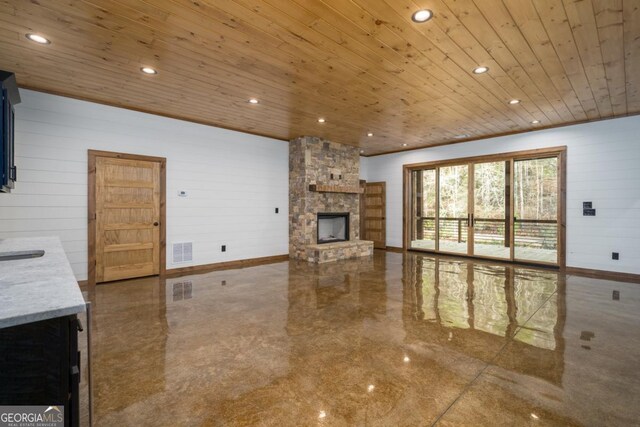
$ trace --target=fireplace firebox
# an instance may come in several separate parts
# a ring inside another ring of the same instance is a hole
[[[349,241],[349,213],[317,213],[317,243],[319,244],[340,242],[343,241]]]

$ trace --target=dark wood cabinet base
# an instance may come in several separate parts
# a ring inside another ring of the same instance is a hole
[[[0,329],[0,405],[39,405],[64,406],[65,426],[79,426],[79,401],[80,359],[78,349],[78,331],[79,321],[75,315],[46,320]]]

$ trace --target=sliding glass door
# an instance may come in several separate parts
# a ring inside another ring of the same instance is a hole
[[[514,164],[515,172],[514,185],[515,189],[514,208],[514,258],[518,260],[551,263],[556,264],[558,255],[558,161],[557,157],[528,160],[516,160]]]
[[[412,203],[413,208],[412,235],[412,247],[417,249],[436,250],[436,216],[437,178],[435,169],[414,170],[412,177],[413,188],[412,192],[414,199]]]
[[[478,163],[474,165],[474,193],[473,236],[473,254],[481,256],[504,259],[511,259],[509,218],[510,214],[510,161],[500,161],[498,162]]]
[[[562,240],[561,231],[561,179],[564,172],[561,168],[564,149],[557,149],[549,154],[542,153],[538,150],[530,155],[519,153],[425,164],[406,166],[405,189],[408,189],[410,215],[405,216],[408,238],[406,244],[411,249],[496,259],[559,265]]]
[[[438,207],[438,235],[439,251],[449,253],[468,254],[469,220],[469,165],[456,165],[437,168],[439,172],[438,189],[439,200]]]

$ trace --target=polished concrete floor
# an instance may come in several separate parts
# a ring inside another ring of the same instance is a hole
[[[293,261],[172,279],[141,279],[98,286],[91,295],[94,306],[93,337],[93,361],[95,425],[102,426],[188,426],[211,425],[311,426],[538,425],[638,425],[640,418],[640,285],[563,275],[556,272],[462,260],[440,259],[428,255],[376,252],[373,258],[319,265]]]

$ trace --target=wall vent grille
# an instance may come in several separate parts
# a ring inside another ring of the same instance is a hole
[[[180,263],[192,261],[193,259],[192,242],[182,242],[178,243],[173,243],[173,263]]]

